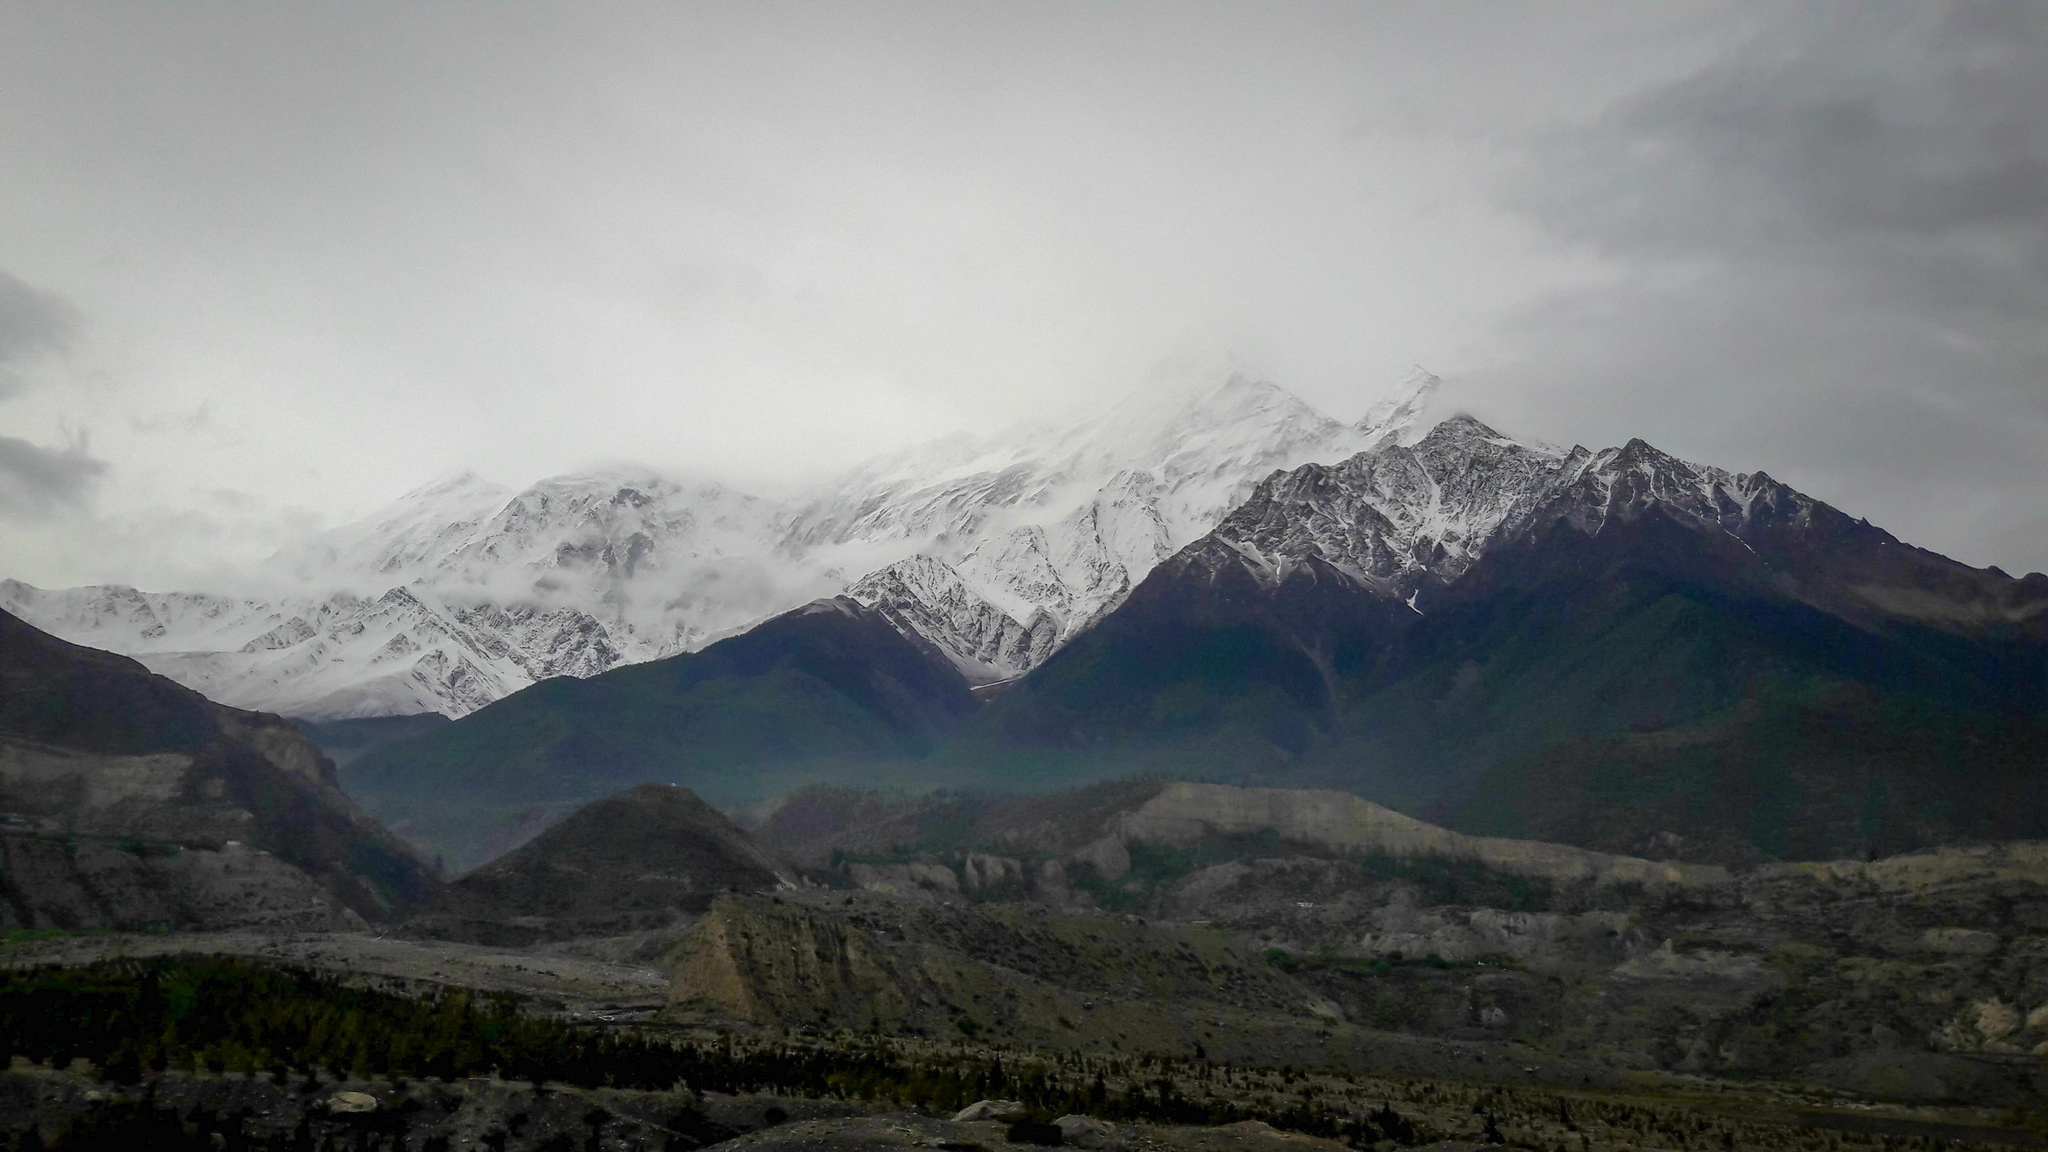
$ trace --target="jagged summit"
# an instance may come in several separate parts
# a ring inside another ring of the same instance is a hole
[[[842,476],[835,493],[801,507],[793,523],[793,539],[822,557],[851,557],[844,570],[873,573],[853,594],[904,622],[912,620],[974,680],[1002,679],[1027,669],[1118,604],[1160,562],[1204,534],[1272,472],[1317,460],[1335,461],[1412,427],[1435,383],[1410,379],[1371,434],[1344,425],[1257,374],[1235,369],[1212,381],[1126,399],[1098,418],[1071,425],[1022,428],[999,436],[937,441],[924,456],[910,449]],[[891,570],[905,550],[947,569]]]
[[[1893,536],[1769,477],[1687,462],[1638,438],[1599,451],[1564,449],[1510,438],[1464,412],[1441,421],[1411,446],[1391,439],[1334,465],[1313,464],[1268,478],[1209,536],[1172,561],[1210,573],[1238,567],[1273,585],[1303,564],[1315,561],[1384,596],[1414,604],[1417,594],[1454,584],[1489,550],[1528,543],[1563,527],[1588,538],[1654,516],[1770,561],[1771,574],[1754,576],[1844,619],[1872,626],[1887,620],[1910,620],[1959,631],[2015,627],[2048,633],[2048,596],[1992,570],[1980,570],[1901,543]]]
[[[1470,413],[1458,412],[1437,423],[1420,439],[1426,440],[1433,438],[1442,441],[1450,441],[1476,438],[1488,440],[1509,440],[1505,436]]]

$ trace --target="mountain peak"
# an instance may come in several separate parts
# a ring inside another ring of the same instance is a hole
[[[1614,455],[1612,467],[1622,468],[1641,467],[1660,469],[1678,466],[1692,472],[1691,467],[1677,458],[1639,437],[1630,438]]]
[[[1371,405],[1355,427],[1358,432],[1376,442],[1413,443],[1423,416],[1441,385],[1441,379],[1418,365],[1385,396]]]
[[[1227,421],[1246,420],[1277,423],[1293,420],[1334,423],[1291,391],[1263,377],[1240,370],[1234,370],[1212,387],[1191,389],[1180,402],[1158,409],[1170,427],[1190,421],[1205,425]]]
[[[1438,423],[1423,439],[1435,441],[1451,441],[1477,438],[1494,440],[1507,439],[1501,433],[1481,421],[1469,413],[1459,412]]]
[[[461,467],[444,473],[418,486],[406,493],[402,499],[409,499],[461,491],[504,490],[503,486],[485,478],[471,468]]]
[[[1208,390],[1208,395],[1214,397],[1234,396],[1251,397],[1262,397],[1292,396],[1285,389],[1261,376],[1240,369],[1230,371],[1219,384]]]
[[[683,487],[678,482],[651,468],[627,465],[615,466],[561,474],[544,478],[529,486],[528,492],[544,491],[568,494],[605,495],[619,491],[662,492],[677,492]]]

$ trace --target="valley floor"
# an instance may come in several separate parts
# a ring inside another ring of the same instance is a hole
[[[996,1121],[947,1118],[972,1098],[973,1068],[1006,1067],[1020,1083],[1039,1068],[1077,1084],[1105,1075],[1104,1123],[1070,1124],[1067,1143],[1112,1152],[1334,1152],[1341,1147],[1474,1147],[1491,1143],[1548,1151],[1737,1149],[1845,1150],[2048,1144],[2048,1108],[1889,1105],[1806,1084],[1620,1069],[1517,1043],[1422,1036],[1325,1021],[1315,1043],[1199,1060],[1101,1044],[1060,1049],[905,1034],[884,1038],[840,1030],[707,1021],[667,1006],[673,933],[520,949],[342,933],[270,935],[251,933],[15,937],[0,955],[0,968],[18,973],[221,956],[322,973],[348,986],[414,995],[456,989],[516,995],[525,1009],[603,1035],[662,1037],[770,1060],[882,1053],[910,1073],[816,1095],[634,1090],[472,1075],[431,1078],[366,1077],[318,1068],[143,1070],[124,1075],[82,1060],[38,1064],[17,1056],[0,1081],[0,1130],[16,1149],[33,1129],[46,1148],[680,1149],[998,1152],[1043,1136]],[[1247,1012],[1233,1022],[1234,1043],[1287,1041],[1281,1018]],[[1171,1123],[1175,1114],[1221,1122]]]
[[[692,1150],[706,1148],[744,1152],[1009,1152],[1057,1142],[1103,1152],[1339,1152],[1347,1148],[1419,1147],[1450,1152],[1489,1146],[1580,1152],[1741,1149],[1859,1152],[1905,1148],[2040,1147],[2048,1142],[2039,1117],[1970,1109],[1855,1106],[1793,1090],[1706,1080],[1650,1078],[1605,1091],[1491,1082],[1170,1067],[1161,1070],[1193,1098],[1212,1097],[1276,1117],[1208,1124],[1061,1116],[1053,1134],[1014,1126],[1022,1112],[955,1120],[952,1105],[905,1107],[894,1100],[620,1089],[478,1077],[421,1080],[336,1078],[290,1072],[156,1073],[122,1085],[81,1061],[60,1069],[17,1060],[0,1077],[0,1135],[11,1149],[295,1149]],[[1316,1135],[1289,1127],[1289,1109],[1312,1108],[1317,1128],[1335,1116],[1338,1130]],[[1011,1052],[1013,1062],[1028,1063],[1032,1054]]]

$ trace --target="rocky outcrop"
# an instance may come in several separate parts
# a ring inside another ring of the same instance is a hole
[[[824,1019],[870,1024],[901,1021],[911,1013],[913,995],[897,962],[864,930],[845,919],[790,903],[720,900],[673,953],[671,1001],[683,1006],[707,1006],[756,1023],[806,1023]]]
[[[1070,914],[1031,904],[940,906],[812,891],[775,896],[719,899],[670,955],[673,1011],[684,1017],[735,1018],[761,1024],[845,1027],[859,1031],[1008,1039],[1066,1048],[1122,1039],[1186,1050],[1197,1020],[1213,1021],[1219,1011],[1253,1011],[1314,1022],[1326,1005],[1216,929],[1089,914]]]

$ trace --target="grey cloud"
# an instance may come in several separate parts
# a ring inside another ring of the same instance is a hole
[[[39,354],[62,352],[70,347],[79,323],[77,310],[62,298],[34,287],[0,269],[0,397],[5,397],[21,387],[18,365]]]
[[[1131,386],[1149,365],[1227,349],[1347,419],[1418,359],[1502,428],[1555,440],[1614,444],[1637,434],[1699,460],[1770,471],[1916,542],[2005,568],[2048,568],[2048,280],[2042,54],[2048,6],[1698,2],[1685,4],[952,7],[871,12],[807,5],[435,9],[398,18],[379,6],[0,5],[0,67],[34,115],[0,116],[0,199],[9,205],[11,265],[90,303],[91,349],[70,307],[0,276],[0,374],[78,344],[107,386],[34,397],[36,420],[89,420],[107,436],[106,514],[148,506],[149,532],[67,550],[79,580],[195,567],[287,522],[217,530],[196,493],[224,484],[347,519],[427,475],[465,464],[524,479],[619,455],[767,486],[943,432],[1053,416]]]
[[[1608,251],[1672,256],[1737,254],[1776,261],[1833,259],[1917,267],[1930,300],[1969,309],[1992,304],[2037,316],[2048,285],[2048,81],[2041,54],[2048,45],[2048,6],[2010,4],[1914,5],[1789,9],[1719,65],[1621,104],[1599,122],[1553,141],[1519,198],[1549,224]]]
[[[1853,5],[1776,9],[1750,36],[1692,75],[1627,96],[1593,122],[1541,139],[1503,197],[1560,238],[1599,259],[1603,280],[1551,296],[1504,328],[1501,360],[1469,381],[1474,399],[1559,439],[1644,435],[1701,459],[1772,472],[1907,538],[1975,563],[2048,569],[2040,491],[2048,490],[2048,75],[2048,5]]]
[[[107,469],[107,464],[91,455],[82,437],[61,448],[50,448],[12,437],[0,436],[0,515],[29,519],[45,518],[65,509],[83,506],[90,494],[93,486]]]
[[[150,434],[167,432],[190,433],[210,427],[213,423],[212,406],[208,400],[186,410],[166,412],[148,417],[133,416],[128,419],[128,426],[137,433]]]

